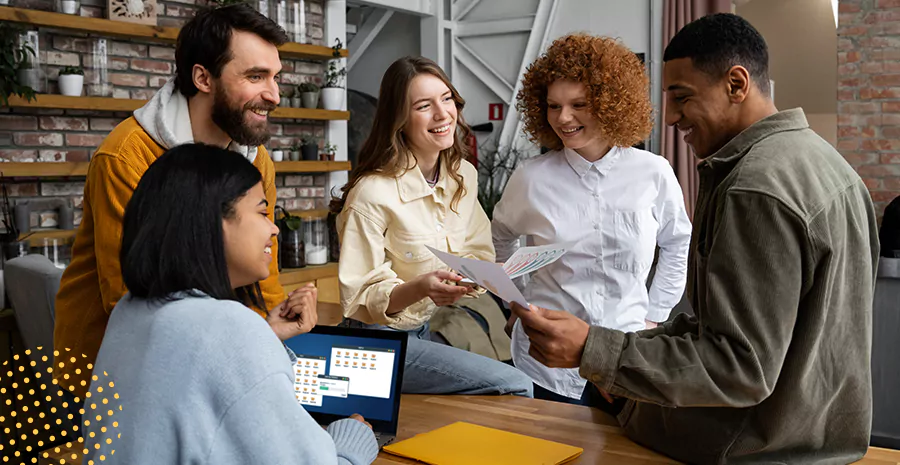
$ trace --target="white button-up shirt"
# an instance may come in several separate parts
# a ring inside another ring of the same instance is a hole
[[[492,232],[498,261],[503,262],[517,249],[521,236],[527,236],[529,244],[540,245],[576,240],[576,245],[556,262],[535,272],[521,291],[529,303],[546,308],[565,310],[591,324],[630,332],[645,329],[645,320],[664,321],[682,296],[685,284],[691,224],[685,210],[682,192],[671,167],[664,158],[638,149],[616,147],[592,164],[570,149],[548,153],[525,162],[512,175],[493,215]],[[518,321],[512,336],[512,352],[516,366],[529,374],[539,386],[570,398],[581,398],[586,382],[575,369],[550,369],[528,356],[529,341]],[[658,244],[660,251],[654,278],[649,290],[646,284]]]

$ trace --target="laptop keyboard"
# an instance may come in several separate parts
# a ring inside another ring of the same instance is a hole
[[[395,435],[389,434],[383,434],[379,432],[374,433],[379,448],[383,447],[391,443],[395,439]]]

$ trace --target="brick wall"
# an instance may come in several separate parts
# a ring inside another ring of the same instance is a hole
[[[888,202],[900,194],[900,0],[839,0],[838,53],[838,148],[848,161],[857,171],[868,186],[880,218]]]
[[[131,113],[19,108],[1,108],[0,113],[0,161],[31,162],[58,161],[87,161],[108,132]],[[108,48],[108,74],[113,96],[119,98],[148,99],[174,73],[174,45],[106,37]],[[9,188],[12,202],[27,201],[31,206],[31,229],[57,226],[56,209],[61,202],[71,202],[75,207],[75,224],[80,224],[83,187],[83,178],[57,179],[29,179],[17,178]],[[58,93],[56,81],[62,66],[85,66],[85,83],[89,81],[93,72],[90,68],[92,46],[97,35],[75,34],[54,30],[40,29],[39,61],[48,78],[48,93]],[[290,210],[325,208],[325,175],[277,175],[279,204]],[[273,138],[267,146],[271,149],[286,148],[299,143],[298,138],[301,133],[311,132],[324,137],[324,122],[272,119]],[[282,83],[294,85],[304,82],[322,83],[324,63],[315,61],[283,60]],[[179,27],[193,15],[197,8],[194,0],[160,1],[159,26]],[[306,0],[306,14],[309,42],[323,46],[323,0]],[[86,16],[105,17],[106,0],[82,0],[81,15]],[[52,11],[53,3],[49,0],[12,0],[10,6]]]

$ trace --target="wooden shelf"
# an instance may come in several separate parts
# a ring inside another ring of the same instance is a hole
[[[125,38],[142,39],[157,42],[174,44],[179,32],[179,28],[151,26],[98,18],[93,18],[29,9],[8,7],[2,6],[0,10],[0,21],[8,21],[42,27],[48,27],[78,32]],[[318,60],[327,60],[332,58],[332,51],[330,47],[308,44],[288,43],[278,48],[282,58],[296,58]],[[341,57],[347,57],[348,53],[346,49],[341,49]]]
[[[300,210],[288,211],[290,215],[299,217],[305,219],[312,219],[327,218],[329,211],[328,209],[313,209],[309,210]]]
[[[111,111],[132,112],[145,104],[146,100],[83,96],[77,97],[49,94],[37,94],[36,100],[29,102],[17,96],[9,96],[9,107],[23,107],[49,109],[87,110],[96,111]],[[278,108],[271,113],[271,118],[287,118],[313,120],[349,120],[350,113],[346,111],[340,111],[317,109],[293,108]]]
[[[317,109],[295,108],[289,108],[279,107],[270,113],[271,118],[295,119],[318,120],[349,120],[350,116],[350,111],[344,111]]]
[[[88,171],[89,162],[2,162],[0,166],[0,173],[6,177],[85,177]],[[275,162],[276,173],[318,173],[340,171],[346,171],[350,169],[350,162],[342,161],[297,161],[295,162]]]
[[[281,162],[275,162],[276,173],[316,173],[323,172],[346,171],[351,170],[351,163],[347,161],[283,161]]]
[[[89,162],[10,162],[6,163],[0,163],[0,172],[5,177],[58,177],[77,176],[81,177],[86,176],[88,170]]]
[[[39,246],[43,245],[43,239],[58,239],[65,240],[74,239],[77,232],[77,230],[48,229],[46,230],[33,230],[29,232],[19,234],[19,240],[29,240],[31,247]]]
[[[336,277],[338,274],[338,263],[329,263],[324,265],[308,266],[304,268],[294,269],[284,268],[279,275],[279,280],[283,287],[295,284],[313,281],[320,279]]]

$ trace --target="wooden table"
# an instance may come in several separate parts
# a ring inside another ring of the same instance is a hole
[[[401,402],[399,441],[459,421],[463,421],[563,443],[583,448],[583,454],[570,464],[597,464],[638,465],[673,464],[677,462],[638,445],[628,439],[610,416],[598,410],[585,407],[510,396],[440,396],[404,395]],[[864,465],[900,465],[900,451],[871,448],[865,458],[857,463]],[[62,448],[59,454],[51,450],[48,458],[40,458],[39,464],[59,464],[59,458],[66,458],[68,463],[73,463],[70,459],[73,451],[79,456],[75,463],[80,463],[80,451]],[[380,465],[417,464],[417,462],[381,452],[374,463]]]
[[[621,465],[644,464],[669,464],[680,463],[636,444],[628,439],[612,417],[596,409],[585,407],[510,396],[436,396],[404,395],[401,402],[400,423],[397,441],[459,421],[463,421],[567,444],[583,448],[584,453],[570,464],[614,464]],[[871,448],[865,458],[856,463],[866,465],[900,465],[900,451]],[[421,463],[381,452],[374,464],[379,465],[413,464]]]

